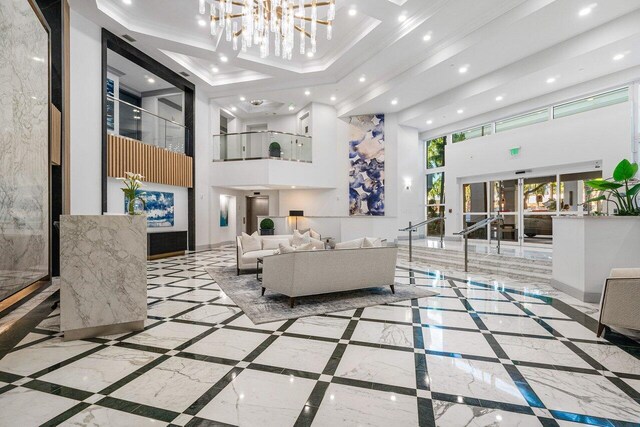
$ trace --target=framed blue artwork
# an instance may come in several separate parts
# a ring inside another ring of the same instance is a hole
[[[350,118],[349,158],[350,162],[349,177],[349,210],[350,216],[385,216],[385,193],[384,182],[385,165],[384,114],[374,114],[372,115],[354,116]]]
[[[143,190],[137,190],[136,194],[140,196],[146,203],[145,212],[147,216],[147,225],[149,228],[162,227],[174,227],[174,193]],[[124,206],[126,214],[128,203],[128,199],[126,196]]]

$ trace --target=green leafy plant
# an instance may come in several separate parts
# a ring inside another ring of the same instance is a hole
[[[270,157],[280,157],[281,155],[281,147],[279,143],[274,141],[269,146],[269,153]]]
[[[614,203],[617,209],[616,215],[621,216],[640,216],[640,204],[637,197],[640,191],[640,183],[632,184],[635,182],[634,178],[638,171],[639,167],[637,163],[631,163],[629,160],[625,159],[618,164],[614,170],[612,179],[597,179],[584,182],[588,187],[604,193],[596,197],[588,200],[584,204],[600,201],[605,201]]]
[[[146,209],[146,201],[138,195],[136,193],[143,185],[142,181],[145,177],[139,174],[129,172],[125,172],[126,177],[121,177],[116,179],[123,181],[125,187],[121,189],[125,195],[125,198],[128,199],[128,213],[131,215],[135,215],[135,201],[140,200]]]
[[[260,229],[265,230],[271,230],[275,228],[274,222],[269,218],[264,218],[260,223]]]

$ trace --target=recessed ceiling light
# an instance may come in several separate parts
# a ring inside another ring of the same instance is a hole
[[[211,71],[214,73],[218,73],[219,71],[219,69],[218,68],[214,66],[214,67],[211,68]]]
[[[240,101],[244,102],[246,99],[244,96],[240,96]]]
[[[391,102],[392,105],[397,105],[398,103],[398,99],[396,98],[394,98]]]
[[[202,19],[198,19],[198,24],[203,27],[206,25],[206,21]]]
[[[620,53],[613,56],[613,60],[616,61],[618,61],[624,58],[626,54]]]
[[[426,123],[427,125],[431,125],[433,122],[433,120],[427,120]]]
[[[295,189],[297,187],[295,186],[291,186],[291,189]]]
[[[305,90],[304,94],[307,96],[309,96],[311,94],[310,90]]]
[[[404,13],[402,13],[402,14],[398,16],[398,21],[401,22],[405,22],[407,18],[407,15]]]
[[[332,95],[330,99],[332,101],[336,101],[336,96],[334,95]]]
[[[33,60],[39,62],[44,62],[44,59],[40,57],[34,57],[36,56],[32,57]]]
[[[502,95],[500,95],[496,97],[495,100],[498,101],[498,102],[503,100],[504,99]]]
[[[289,111],[293,111],[295,108],[295,106],[293,105],[291,105],[288,107]]]
[[[464,113],[464,110],[463,109],[459,109],[458,108],[457,113],[460,114]]]
[[[308,51],[310,52],[307,52],[307,57],[311,58],[314,57],[314,53],[312,51]]]
[[[228,63],[228,58],[225,56],[221,56],[220,59],[221,61],[226,63],[227,61]]]
[[[469,66],[468,65],[464,65],[460,67],[458,71],[459,71],[459,73],[463,74],[467,72],[469,68]]]
[[[132,1],[133,0],[122,0],[125,5],[131,5]]]
[[[156,82],[155,81],[153,78],[147,78],[148,83],[152,84]]]
[[[585,16],[589,15],[592,12],[593,8],[597,6],[597,3],[594,3],[590,5],[581,9],[578,14],[582,17]]]
[[[366,77],[364,75],[360,77],[359,80],[361,83],[365,82],[366,81]]]
[[[550,84],[555,82],[556,80],[556,78],[555,77],[551,77],[547,79],[546,82],[546,83]]]
[[[357,13],[357,9],[356,11],[355,7],[353,7],[349,9],[348,14],[351,16],[355,16]]]
[[[237,112],[237,107],[233,106],[232,108],[231,106],[231,110],[235,112],[236,110]]]
[[[425,41],[430,41],[432,37],[433,36],[429,33],[427,34],[423,37],[424,42]]]

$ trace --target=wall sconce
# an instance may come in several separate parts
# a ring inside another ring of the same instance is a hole
[[[410,191],[412,186],[412,182],[411,178],[404,178],[404,188],[406,191]]]

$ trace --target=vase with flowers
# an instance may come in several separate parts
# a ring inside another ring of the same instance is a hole
[[[146,207],[146,202],[140,195],[138,191],[143,185],[144,176],[137,173],[125,172],[126,177],[116,178],[124,182],[125,187],[121,189],[125,195],[125,199],[127,202],[127,211],[129,215],[139,215],[143,214]]]

